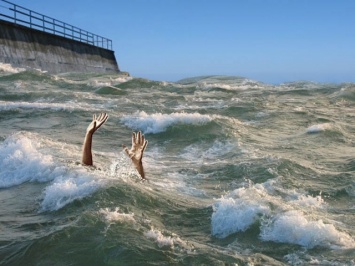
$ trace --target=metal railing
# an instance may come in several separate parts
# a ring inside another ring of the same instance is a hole
[[[102,48],[112,50],[112,40],[103,37],[89,32],[55,19],[33,11],[23,7],[17,5],[5,0],[0,0],[0,18],[3,18],[8,21],[34,29],[64,37],[70,39],[78,41]]]

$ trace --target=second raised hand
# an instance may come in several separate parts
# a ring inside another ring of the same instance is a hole
[[[143,179],[145,179],[145,174],[143,168],[142,160],[143,154],[148,144],[148,142],[149,141],[145,140],[144,134],[143,136],[141,132],[136,133],[134,131],[132,134],[132,146],[130,150],[124,145],[122,145],[126,153],[131,159],[138,171],[142,178]]]
[[[147,146],[148,142],[145,138],[140,131],[137,133],[133,132],[132,135],[132,146],[130,150],[124,145],[123,144],[124,149],[127,154],[132,160],[134,162],[138,162],[142,160],[143,154]]]

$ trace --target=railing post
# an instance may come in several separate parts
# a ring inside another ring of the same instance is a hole
[[[16,16],[17,18],[16,14],[17,16],[16,11],[17,13],[16,9],[16,5],[12,5],[14,6],[14,23],[17,24],[17,19]]]

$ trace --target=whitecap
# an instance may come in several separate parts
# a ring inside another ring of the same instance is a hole
[[[132,115],[127,115],[121,118],[121,122],[126,126],[135,130],[141,130],[145,134],[151,133],[154,134],[166,131],[168,127],[178,124],[203,125],[211,121],[213,119],[208,115],[202,115],[198,113],[194,113],[190,114],[188,113],[174,113],[168,114],[156,113],[150,115],[143,111],[139,112],[136,112]]]
[[[18,133],[7,138],[0,146],[0,188],[9,187],[21,184],[25,182],[44,182],[52,180],[58,175],[63,174],[64,168],[54,163],[52,156],[41,152],[41,144],[33,135],[33,139],[23,133]]]
[[[26,69],[24,68],[19,68],[11,66],[10,64],[0,63],[0,72],[4,72],[13,74],[26,71]]]
[[[113,210],[106,208],[100,209],[99,213],[104,216],[105,220],[111,223],[112,222],[135,222],[134,213],[122,213],[119,211],[119,207],[117,207]]]
[[[174,241],[173,238],[169,236],[165,236],[158,230],[151,229],[151,230],[145,233],[145,236],[148,238],[155,240],[160,248],[166,246],[171,247],[171,249],[174,245]]]
[[[45,109],[57,111],[67,111],[71,112],[75,110],[82,110],[86,111],[91,110],[89,111],[99,110],[103,108],[105,108],[101,105],[93,104],[79,103],[74,101],[70,101],[62,103],[48,102],[26,102],[22,101],[16,102],[4,101],[0,101],[0,111],[16,110],[17,109],[30,109],[45,110]]]
[[[348,248],[355,248],[355,241],[347,234],[338,230],[331,224],[325,224],[321,219],[314,221],[307,219],[301,211],[292,210],[284,213],[279,213],[269,221],[262,224],[261,229],[260,238],[265,241],[270,241],[286,243],[297,244],[308,248],[312,248],[316,246],[321,246],[333,248],[343,247]]]
[[[222,238],[237,232],[241,232],[246,230],[257,221],[261,221],[260,234],[260,238],[264,241],[269,241],[296,244],[309,248],[320,246],[331,248],[355,248],[355,240],[348,234],[339,230],[333,225],[331,220],[326,219],[322,216],[323,210],[327,205],[321,195],[315,197],[293,190],[289,190],[279,187],[275,179],[262,184],[250,185],[246,188],[240,188],[233,191],[217,200],[213,206],[212,223],[212,235]]]
[[[25,109],[49,109],[57,111],[62,110],[67,110],[72,111],[75,109],[72,105],[72,103],[70,104],[56,103],[30,102],[26,102],[20,101],[22,102],[16,102],[0,101],[0,110],[4,110]]]
[[[174,248],[174,245],[178,245],[182,246],[186,248],[188,245],[188,244],[179,238],[176,234],[172,234],[171,236],[166,236],[160,231],[156,229],[153,228],[143,234],[147,237],[147,238],[152,239],[157,243],[160,248],[164,247],[173,248]]]
[[[223,196],[213,205],[212,224],[212,234],[217,237],[222,238],[234,233],[247,230],[257,219],[261,215],[270,213],[270,208],[263,198],[266,193],[261,187],[259,188],[254,187],[252,188],[240,188],[225,196]]]
[[[98,179],[95,175],[90,173],[84,168],[76,169],[68,169],[63,175],[57,176],[51,184],[45,188],[44,193],[43,199],[40,206],[40,211],[55,211],[60,209],[72,202],[79,199],[82,199],[90,195],[106,184],[106,182],[102,179]]]
[[[307,128],[306,133],[312,134],[313,133],[319,133],[325,131],[332,128],[331,124],[327,123],[322,123],[324,124],[319,124],[313,125]]]

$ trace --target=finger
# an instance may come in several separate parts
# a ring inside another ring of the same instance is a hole
[[[105,113],[103,113],[99,120],[100,120],[101,124],[105,123],[108,118],[108,115]]]
[[[126,145],[122,144],[122,146],[127,155],[129,155],[129,151]]]
[[[106,114],[105,113],[105,117],[103,123],[105,123],[108,119],[109,116]]]
[[[148,142],[146,139],[142,148],[142,154],[143,154],[148,144]]]
[[[136,133],[134,132],[132,132],[132,147],[136,142]]]
[[[145,138],[143,134],[142,134],[140,143],[143,144],[145,143]]]
[[[94,114],[93,117],[93,121],[97,120],[96,119],[96,114]]]
[[[97,118],[98,121],[100,121],[102,117],[102,113],[101,112]]]
[[[138,132],[138,136],[137,139],[138,137],[137,143],[140,144],[141,144],[141,131]]]
[[[98,121],[97,126],[96,130],[97,129],[101,127],[101,125],[107,120],[101,120],[104,118],[103,114],[100,114],[100,115],[96,121]]]

